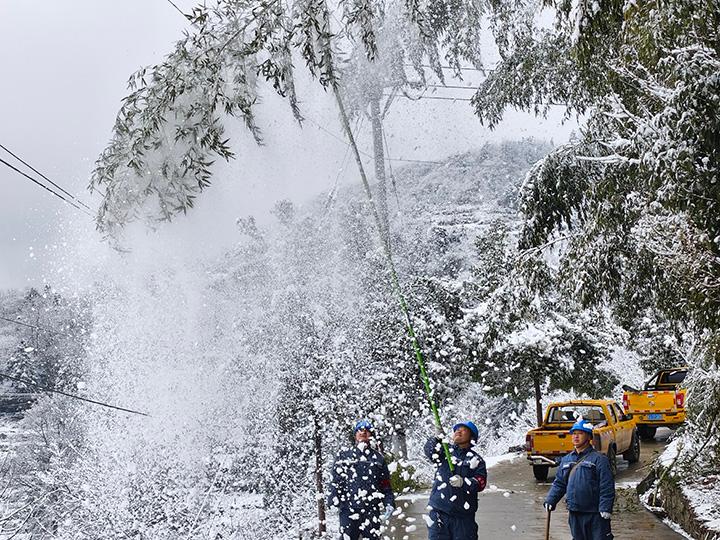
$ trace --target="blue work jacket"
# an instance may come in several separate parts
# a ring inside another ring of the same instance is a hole
[[[451,515],[468,516],[474,515],[478,507],[478,493],[485,488],[487,480],[487,469],[484,461],[472,447],[464,449],[452,444],[449,448],[455,472],[451,472],[439,439],[431,437],[425,445],[424,453],[437,467],[435,478],[430,496],[429,505],[434,509]],[[455,488],[449,482],[450,477],[457,474],[464,478],[463,486]]]
[[[612,512],[615,498],[615,484],[607,457],[590,446],[579,454],[574,450],[563,457],[560,463],[553,483],[545,502],[553,506],[557,504],[565,494],[568,510],[572,512]],[[574,464],[584,457],[582,461],[575,465]],[[574,467],[576,470],[570,474]]]
[[[332,476],[327,501],[330,506],[335,506],[341,509],[357,510],[373,508],[381,513],[387,505],[395,506],[394,496],[391,488],[389,471],[383,455],[372,448],[355,446],[351,449],[341,451],[338,455],[332,469]]]

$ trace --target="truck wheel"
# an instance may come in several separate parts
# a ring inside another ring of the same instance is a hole
[[[541,481],[546,481],[548,477],[549,469],[549,465],[533,465],[533,472],[536,480]]]
[[[657,426],[639,425],[638,428],[639,435],[642,440],[653,440],[655,436],[657,430]]]
[[[637,463],[640,459],[640,442],[637,430],[634,430],[632,434],[631,443],[629,449],[623,453],[623,459],[627,460],[631,464]]]
[[[616,453],[615,446],[611,445],[608,450],[607,457],[609,462],[611,473],[613,478],[615,478],[617,474],[617,468]]]

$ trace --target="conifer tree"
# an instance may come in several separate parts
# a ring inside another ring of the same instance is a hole
[[[502,17],[510,39],[502,44],[502,61],[473,97],[477,115],[489,125],[496,125],[507,106],[544,112],[554,103],[566,104],[569,111],[587,115],[581,138],[555,150],[531,171],[524,186],[522,208],[526,218],[520,240],[522,250],[560,246],[561,274],[566,291],[584,305],[610,303],[624,324],[651,309],[678,328],[676,335],[691,335],[682,349],[693,351],[691,364],[697,368],[688,379],[690,418],[685,435],[697,446],[719,447],[720,398],[708,389],[720,385],[718,350],[720,326],[720,184],[717,180],[720,169],[720,80],[717,75],[720,64],[720,8],[716,3],[681,0],[674,2],[543,2],[554,9],[555,25],[537,28],[529,18]],[[686,455],[692,467],[708,467],[701,460]]]

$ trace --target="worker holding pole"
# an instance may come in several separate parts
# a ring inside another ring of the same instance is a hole
[[[484,459],[472,448],[478,437],[478,429],[472,421],[466,421],[455,424],[449,452],[451,458],[450,463],[445,459],[442,436],[442,432],[437,429],[437,436],[429,439],[424,448],[425,454],[437,467],[435,478],[429,502],[428,531],[429,540],[478,540],[478,529],[475,517],[478,506],[478,493],[484,490],[487,482],[487,471]]]

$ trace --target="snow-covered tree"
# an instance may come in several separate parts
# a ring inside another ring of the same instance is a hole
[[[578,304],[563,299],[558,293],[554,273],[543,260],[531,254],[518,252],[510,239],[507,227],[498,221],[487,234],[478,238],[479,257],[482,263],[475,271],[474,289],[483,309],[474,309],[465,324],[478,325],[474,330],[480,341],[485,358],[480,357],[475,369],[489,393],[522,402],[533,396],[535,401],[538,426],[543,420],[542,396],[545,391],[570,390],[596,398],[606,396],[618,383],[611,374],[600,368],[609,351],[599,334],[604,319],[596,313],[584,312]]]
[[[582,137],[554,151],[530,172],[523,190],[523,208],[526,218],[520,244],[524,249],[538,249],[551,245],[561,245],[561,271],[566,290],[583,304],[611,303],[622,321],[644,316],[650,307],[679,328],[679,333],[692,332],[694,373],[689,378],[690,427],[684,435],[698,445],[718,446],[719,398],[706,390],[717,385],[717,337],[720,330],[720,184],[717,179],[720,168],[720,92],[719,7],[715,4],[681,0],[673,2],[544,2],[554,8],[555,24],[538,28],[526,20],[519,25],[507,17],[513,38],[502,48],[503,61],[478,91],[473,101],[480,119],[494,125],[507,107],[543,110],[552,103],[566,103],[568,110],[586,114]]]
[[[101,231],[115,237],[123,225],[141,218],[151,225],[192,208],[195,196],[210,185],[214,159],[230,159],[234,155],[225,131],[226,122],[234,116],[242,120],[259,144],[263,138],[254,113],[265,82],[279,95],[286,98],[296,120],[303,122],[295,80],[295,63],[301,61],[321,86],[334,91],[344,116],[340,87],[344,68],[349,61],[373,74],[372,90],[360,88],[358,80],[348,81],[345,93],[353,95],[354,110],[364,110],[364,102],[376,107],[384,85],[396,90],[405,84],[404,62],[410,62],[416,74],[424,80],[424,61],[442,81],[441,57],[459,74],[461,61],[479,64],[478,38],[481,4],[470,0],[419,2],[338,2],[300,0],[287,4],[273,0],[246,2],[219,0],[213,7],[199,6],[187,17],[192,26],[161,64],[140,70],[128,81],[131,91],[118,114],[111,141],[98,160],[90,188],[106,190],[97,221]],[[379,57],[381,64],[370,64]]]
[[[2,351],[3,371],[15,377],[21,378],[43,387],[75,390],[77,381],[81,381],[85,354],[85,346],[88,339],[91,322],[88,301],[81,298],[66,298],[47,285],[42,291],[32,288],[23,293],[15,292],[15,299],[4,302],[2,314],[4,318],[3,325],[12,336],[12,340],[7,340],[7,349]],[[15,381],[11,385],[24,392],[35,392],[32,386]]]

